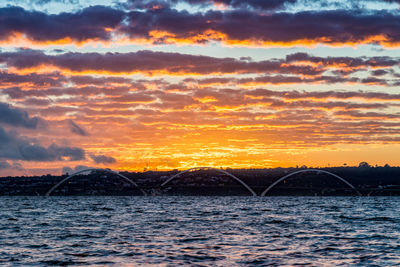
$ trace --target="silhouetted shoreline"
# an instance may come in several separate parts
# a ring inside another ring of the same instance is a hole
[[[214,170],[196,170],[186,173],[175,179],[162,188],[161,184],[180,171],[177,170],[167,171],[119,172],[133,181],[149,195],[249,195],[248,191],[239,183],[227,175]],[[323,171],[330,172],[343,178],[351,184],[363,195],[400,195],[400,167],[380,167],[362,166],[360,167],[334,167],[317,169]],[[51,195],[143,195],[139,190],[116,175],[99,170],[92,170],[72,178],[55,190]],[[279,183],[266,194],[268,195],[355,195],[354,190],[341,181],[324,173],[307,171],[294,175]],[[0,195],[24,195],[31,196],[36,195],[40,196],[45,195],[48,190],[67,176],[44,175],[40,176],[4,177],[0,178]],[[268,187],[280,178],[294,172],[308,169],[304,167],[298,168],[248,169],[223,169],[227,172],[239,178],[250,187],[259,195]]]

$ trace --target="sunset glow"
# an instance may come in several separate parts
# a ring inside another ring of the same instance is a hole
[[[309,1],[274,1],[266,5],[253,1],[206,0],[197,2],[185,0],[163,1],[103,1],[95,7],[91,1],[80,0],[77,6],[70,1],[21,1],[12,4],[7,0],[0,8],[0,175],[60,174],[64,167],[74,168],[83,166],[135,171],[182,169],[198,166],[241,168],[264,168],[303,165],[315,167],[353,165],[365,160],[372,165],[400,165],[398,154],[400,150],[400,33],[398,26],[400,21],[398,1],[363,0],[353,5],[346,1],[318,1],[311,6]]]

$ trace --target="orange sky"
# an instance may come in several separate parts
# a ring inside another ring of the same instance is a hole
[[[50,12],[46,5],[33,7],[23,4],[18,7],[0,6],[5,27],[0,34],[0,175],[60,174],[64,167],[83,166],[109,168],[117,170],[182,169],[198,166],[242,168],[263,168],[307,165],[315,167],[353,165],[365,160],[372,165],[400,165],[398,154],[400,147],[400,70],[398,64],[400,56],[398,33],[391,30],[400,18],[396,4],[377,1],[375,6],[366,2],[357,7],[350,7],[343,1],[343,7],[350,8],[341,21],[328,20],[341,14],[342,8],[310,7],[301,2],[274,7],[245,5],[232,6],[206,5],[166,6],[148,7],[105,5],[93,7],[83,1],[80,11],[70,9],[59,2]],[[320,16],[320,27],[307,21]],[[18,13],[30,24],[21,20],[18,27],[12,23],[20,20]],[[63,7],[67,10],[62,19],[58,17]],[[365,20],[371,25],[356,24]],[[350,26],[334,32],[345,24]],[[128,11],[137,12],[133,18]]]

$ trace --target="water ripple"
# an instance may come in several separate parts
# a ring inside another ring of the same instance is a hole
[[[148,265],[242,266],[287,266],[378,265],[400,265],[400,219],[398,212],[400,198],[386,197],[357,198],[353,197],[269,197],[263,198],[243,197],[35,197],[1,197],[0,208],[0,265],[19,265],[96,265],[101,266],[118,264],[123,266]]]

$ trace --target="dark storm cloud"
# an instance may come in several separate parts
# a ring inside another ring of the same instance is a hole
[[[37,41],[52,41],[70,38],[76,41],[84,41],[90,39],[96,39],[107,40],[111,37],[105,28],[113,28],[120,24],[123,18],[124,13],[122,11],[102,6],[92,6],[73,13],[62,13],[55,15],[50,15],[42,12],[34,11],[29,11],[19,7],[10,7],[0,8],[0,39],[6,39],[15,32],[23,33],[32,40]]]
[[[39,144],[34,140],[20,136],[15,132],[9,132],[0,127],[0,158],[17,160],[32,161],[76,161],[85,159],[85,152],[83,149],[75,147],[59,146],[55,144],[45,147]]]
[[[249,8],[267,10],[272,10],[284,8],[283,7],[288,4],[293,4],[297,2],[297,0],[174,0],[170,1],[152,0],[128,0],[128,7],[132,8],[143,9],[151,9],[155,7],[167,7],[171,5],[171,4],[186,3],[193,5],[207,6],[210,5],[222,5],[234,8]]]
[[[39,160],[46,161],[63,160],[76,161],[85,159],[85,154],[84,150],[80,148],[74,147],[59,146],[55,144],[53,144],[46,148],[37,145],[36,147],[30,146],[32,147],[27,147],[22,151],[26,153],[22,153],[25,158],[32,160]]]
[[[128,0],[127,2],[122,4],[122,6],[128,9],[153,9],[168,8],[172,5],[170,4],[175,4],[179,2],[180,1],[173,1],[155,0]]]
[[[71,132],[81,136],[86,136],[89,134],[86,131],[72,120],[69,120],[68,122]]]
[[[26,111],[16,108],[12,107],[5,103],[1,103],[0,101],[0,123],[5,123],[14,126],[18,126],[32,129],[36,128],[40,119],[37,117],[30,117]]]
[[[343,44],[347,43],[356,44],[362,42],[390,45],[400,41],[400,34],[398,30],[400,23],[400,15],[383,10],[368,11],[364,10],[347,10],[343,9],[315,11],[304,11],[295,13],[277,12],[266,15],[257,11],[261,9],[275,9],[296,1],[284,0],[263,1],[249,0],[244,1],[234,0],[214,0],[214,2],[224,3],[235,8],[230,10],[192,13],[185,10],[177,10],[170,7],[166,3],[164,8],[138,9],[129,11],[103,6],[91,6],[74,13],[63,13],[52,15],[36,11],[29,11],[19,7],[10,7],[0,8],[0,39],[6,39],[15,33],[23,33],[30,39],[36,41],[54,41],[69,38],[75,41],[85,41],[93,39],[110,40],[112,33],[125,34],[132,38],[143,38],[155,43],[177,42],[176,39],[187,40],[196,43],[206,43],[210,41],[227,41],[234,45],[235,41],[246,42],[289,43],[294,42],[307,45],[311,43]],[[166,32],[173,36],[172,41],[164,36],[152,36],[153,31]],[[221,33],[216,35],[206,33],[210,31]],[[382,36],[387,40],[381,40],[375,36]],[[201,1],[207,4],[211,1]]]
[[[116,162],[115,158],[108,156],[102,155],[98,155],[90,154],[91,159],[96,163],[99,164],[112,164]]]
[[[293,4],[297,2],[297,0],[198,0],[181,0],[181,2],[186,2],[192,4],[197,4],[201,3],[206,4],[221,4],[235,8],[250,8],[268,10],[280,9],[284,7],[285,5],[289,4]],[[178,1],[179,3],[179,0],[175,0]]]
[[[378,35],[385,36],[389,42],[398,42],[400,38],[398,28],[400,24],[400,17],[387,11],[366,12],[341,10],[309,11],[294,13],[274,13],[267,16],[250,10],[211,11],[204,13],[190,13],[186,11],[164,8],[164,9],[140,11],[133,11],[128,14],[128,26],[122,26],[121,30],[133,37],[149,37],[152,30],[168,32],[181,39],[189,39],[197,36],[195,42],[203,43],[220,37],[207,36],[199,38],[207,29],[222,33],[230,40],[248,41],[252,40],[270,42],[293,42],[306,40],[325,43],[356,43]],[[154,41],[162,43],[166,40],[162,37]],[[370,39],[368,43],[374,43]]]

